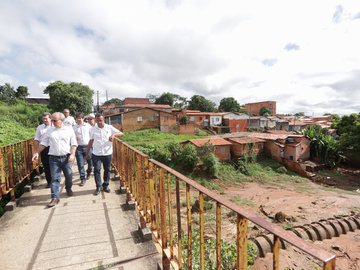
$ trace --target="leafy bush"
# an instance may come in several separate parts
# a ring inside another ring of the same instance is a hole
[[[192,144],[187,144],[181,151],[176,161],[175,161],[177,166],[178,165],[185,169],[186,170],[192,171],[196,166],[198,162],[198,158],[195,146],[191,145]]]
[[[212,153],[211,153],[203,160],[204,166],[205,166],[207,171],[211,177],[216,177],[218,176],[219,168],[219,164],[218,160],[214,154]]]

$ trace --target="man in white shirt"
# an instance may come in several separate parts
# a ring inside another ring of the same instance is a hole
[[[87,157],[88,159],[91,147],[93,147],[92,158],[93,163],[94,167],[94,173],[96,188],[94,195],[98,195],[102,189],[109,194],[110,190],[109,185],[111,164],[113,149],[112,143],[113,139],[117,136],[121,136],[124,134],[112,126],[104,123],[104,116],[100,114],[96,114],[95,119],[97,125],[93,126],[90,131],[90,139],[89,143],[87,147]],[[103,182],[102,181],[100,172],[101,168],[101,163],[104,169]]]
[[[80,176],[80,186],[83,186],[86,182],[87,179],[90,175],[92,171],[92,164],[88,164],[87,174],[85,176],[85,171],[84,167],[86,158],[86,152],[88,143],[90,139],[90,133],[91,125],[87,123],[84,122],[84,115],[82,112],[78,112],[77,114],[76,112],[76,124],[73,128],[75,133],[78,145],[78,146],[75,153],[77,162],[78,169]]]
[[[60,197],[59,188],[60,190],[61,174],[61,170],[64,174],[65,178],[65,188],[68,196],[73,196],[72,187],[72,171],[71,164],[75,158],[75,153],[77,146],[76,136],[73,129],[62,125],[65,118],[63,114],[59,112],[57,112],[51,115],[51,120],[54,126],[54,128],[47,131],[41,141],[38,149],[33,156],[32,161],[37,160],[40,152],[49,146],[49,162],[51,174],[51,200],[47,207],[52,207],[59,203]]]
[[[69,109],[65,108],[63,111],[63,113],[65,117],[63,124],[66,126],[74,126],[76,123],[74,117],[71,116],[70,113]]]
[[[42,114],[42,120],[43,124],[39,125],[36,129],[36,131],[34,139],[34,146],[35,152],[38,152],[40,142],[46,132],[51,128],[53,128],[51,124],[51,114],[47,112],[46,112]],[[51,175],[49,163],[49,158],[48,153],[49,151],[49,147],[46,147],[41,153],[41,160],[43,167],[47,183],[46,188],[49,188],[51,183]]]

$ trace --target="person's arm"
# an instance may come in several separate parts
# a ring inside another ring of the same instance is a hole
[[[35,150],[35,152],[32,158],[32,160],[33,162],[38,159],[39,155],[39,153],[45,149],[45,146],[41,144],[37,147],[39,149]]]
[[[92,148],[94,139],[90,139],[88,145],[87,144],[86,156],[86,160],[89,160],[90,158],[90,149]]]
[[[77,147],[77,145],[72,145],[70,151],[70,155],[68,160],[69,162],[73,162],[75,159],[75,154]]]

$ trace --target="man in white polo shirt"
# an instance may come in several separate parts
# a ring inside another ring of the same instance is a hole
[[[51,128],[54,128],[51,124],[51,114],[47,112],[46,112],[42,114],[42,120],[43,124],[42,124],[37,127],[34,139],[34,147],[36,153],[38,151],[41,140],[46,132]],[[46,147],[41,153],[41,160],[44,170],[45,176],[47,183],[46,188],[49,188],[51,183],[51,175],[49,163],[49,158],[48,154],[49,150],[49,147]]]
[[[49,146],[49,162],[51,174],[51,201],[48,205],[48,207],[52,207],[59,203],[60,197],[60,193],[59,193],[61,178],[61,170],[64,174],[65,178],[65,185],[67,196],[73,196],[72,187],[72,170],[71,165],[75,158],[75,153],[77,146],[76,136],[72,128],[64,126],[63,122],[65,118],[63,114],[59,112],[57,112],[51,115],[51,120],[54,126],[54,128],[47,131],[41,141],[38,150],[33,156],[32,161],[37,160],[40,152]]]
[[[85,165],[87,145],[90,139],[90,133],[91,125],[87,123],[84,122],[84,115],[82,112],[78,112],[77,114],[76,112],[76,124],[73,128],[75,133],[78,145],[77,149],[76,150],[76,158],[78,169],[80,176],[80,186],[83,186],[86,182],[87,178],[89,177],[92,170],[92,164],[88,163],[87,175],[85,172],[84,165]]]
[[[65,117],[64,122],[63,120],[63,125],[67,126],[71,126],[71,127],[75,125],[76,123],[74,117],[73,118],[70,114],[70,110],[66,108],[63,111],[63,113]]]
[[[97,125],[93,126],[90,131],[90,139],[89,143],[87,147],[87,159],[89,156],[91,147],[93,147],[92,158],[94,169],[94,173],[96,188],[94,195],[98,195],[102,189],[109,194],[110,190],[109,185],[111,164],[113,149],[112,142],[115,137],[124,135],[123,133],[111,125],[105,124],[104,116],[100,114],[96,114],[95,119]],[[101,167],[101,163],[104,169],[103,182],[102,181],[100,173]]]

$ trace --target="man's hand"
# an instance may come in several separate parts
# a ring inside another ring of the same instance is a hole
[[[70,154],[68,160],[68,162],[72,163],[72,161],[73,163],[75,159],[75,155],[74,154]]]
[[[38,159],[39,155],[38,153],[35,153],[32,158],[32,162],[36,161]]]

